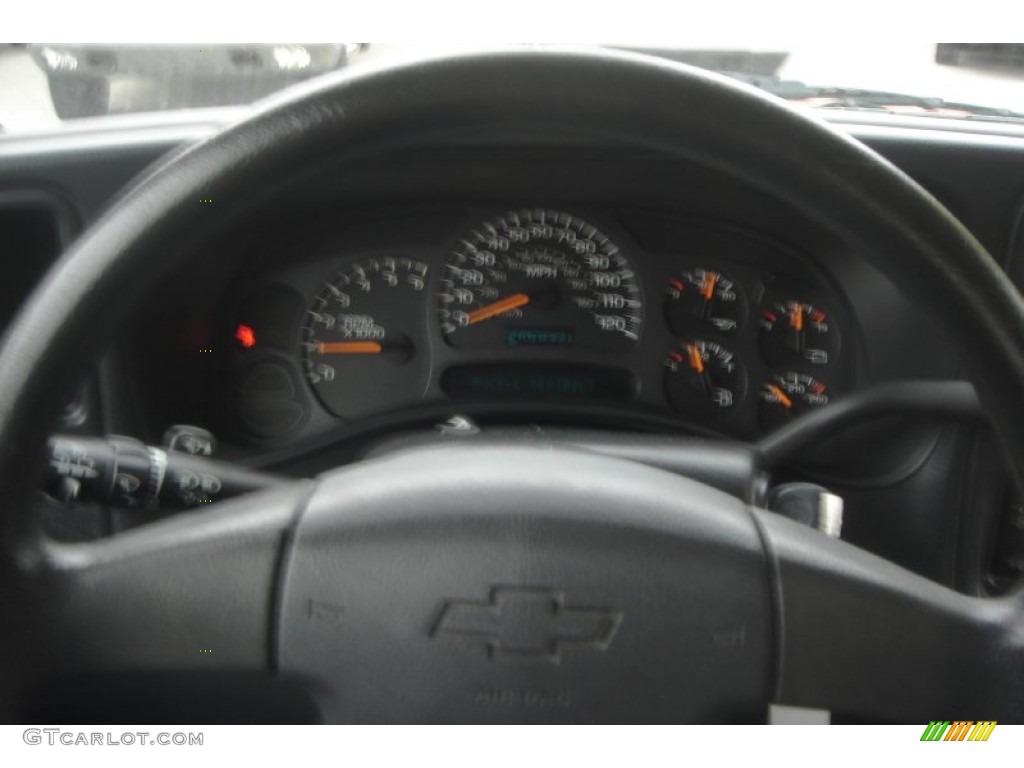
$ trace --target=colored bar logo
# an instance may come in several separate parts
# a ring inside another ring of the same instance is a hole
[[[920,741],[987,741],[998,721],[930,721],[921,737]]]

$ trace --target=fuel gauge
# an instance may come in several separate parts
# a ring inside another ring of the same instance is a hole
[[[729,350],[717,343],[700,339],[676,343],[665,358],[665,387],[668,398],[676,409],[687,414],[703,417],[720,418],[730,413],[745,397],[747,386],[746,372],[740,360]]]

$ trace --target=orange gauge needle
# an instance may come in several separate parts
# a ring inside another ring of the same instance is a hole
[[[767,388],[774,394],[782,405],[788,409],[792,408],[793,404],[791,400],[777,385],[771,384],[767,384]]]
[[[701,289],[701,294],[705,300],[710,302],[713,298],[715,288],[718,276],[716,273],[710,273],[705,276]]]
[[[530,299],[529,295],[522,293],[517,293],[498,300],[468,313],[468,324],[474,324],[486,320],[509,311],[526,305],[530,303]]]
[[[317,344],[317,351],[323,354],[380,354],[383,350],[380,343],[372,341],[352,341],[350,342],[322,342]]]
[[[790,326],[797,331],[802,331],[803,327],[803,307],[798,305],[791,308],[790,313]]]
[[[688,345],[687,348],[689,356],[689,365],[699,374],[703,374],[705,369],[700,352],[695,345]]]

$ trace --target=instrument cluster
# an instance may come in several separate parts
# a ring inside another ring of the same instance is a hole
[[[736,228],[654,214],[636,217],[541,207],[471,213],[440,242],[381,237],[380,245],[354,244],[329,236],[280,262],[250,287],[230,318],[232,403],[242,430],[258,440],[281,440],[332,421],[350,422],[430,402],[459,406],[483,401],[529,403],[556,411],[561,406],[600,403],[662,414],[686,426],[747,438],[779,427],[800,413],[825,406],[856,379],[843,299],[809,256]]]

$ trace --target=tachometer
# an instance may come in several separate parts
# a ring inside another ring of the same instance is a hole
[[[616,244],[593,224],[567,213],[543,209],[524,209],[491,218],[465,233],[451,253],[439,284],[438,313],[442,333],[451,345],[588,347],[624,351],[640,338],[643,322],[643,297],[632,266]]]
[[[352,418],[376,411],[405,397],[413,398],[421,387],[420,376],[409,364],[416,354],[422,306],[418,297],[425,290],[428,267],[424,262],[404,256],[378,256],[350,262],[329,279],[308,308],[300,340],[306,377],[325,408],[337,416]]]

